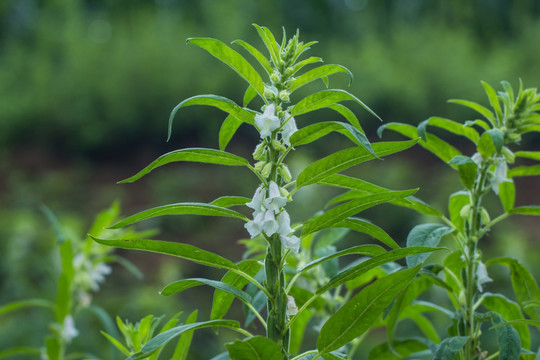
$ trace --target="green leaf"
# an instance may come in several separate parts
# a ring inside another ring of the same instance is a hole
[[[451,145],[434,135],[426,132],[426,140],[421,139],[418,141],[419,145],[431,152],[445,162],[448,163],[451,159],[457,155],[461,155],[460,151]],[[418,139],[419,135],[416,127],[408,124],[394,123],[388,123],[378,128],[377,132],[379,137],[381,137],[384,130],[389,129],[397,132],[412,139]]]
[[[217,206],[203,203],[177,203],[157,207],[149,209],[143,211],[128,217],[111,226],[110,229],[117,229],[148,219],[159,216],[170,215],[193,215],[216,216],[231,217],[240,219],[248,222],[248,218],[241,214],[235,211]]]
[[[199,264],[216,268],[232,270],[234,271],[238,270],[237,266],[230,261],[216,254],[201,249],[191,245],[173,242],[154,240],[108,240],[91,237],[97,242],[103,245],[112,246],[125,249],[134,249],[160,253],[174,256],[189,260]]]
[[[224,318],[234,299],[234,294],[229,293],[222,290],[216,289],[214,293],[212,308],[210,317],[212,320]],[[243,288],[249,281],[243,277],[233,272],[227,272],[220,281],[237,289]],[[260,269],[262,265],[257,260],[246,260],[241,262],[237,265],[240,271],[244,272],[250,276],[254,276]]]
[[[470,190],[473,188],[478,170],[478,167],[474,161],[470,157],[461,155],[457,155],[448,163],[451,165],[456,165],[459,173],[460,180],[465,187]]]
[[[238,129],[243,123],[243,121],[238,119],[232,115],[228,115],[225,119],[219,131],[219,147],[223,152],[227,146]]]
[[[26,299],[22,300],[16,301],[9,303],[0,306],[0,316],[15,311],[32,307],[38,307],[45,308],[50,310],[54,310],[55,305],[50,301],[43,299]]]
[[[465,231],[465,220],[460,214],[461,209],[465,206],[470,204],[470,196],[468,191],[461,191],[454,193],[450,196],[449,201],[448,207],[450,219],[452,223],[456,226],[456,228],[463,232]]]
[[[237,340],[233,343],[226,344],[227,349],[232,360],[282,360],[283,358],[281,351],[278,345],[268,338],[260,336],[256,336],[243,340],[244,341]]]
[[[242,40],[236,40],[232,42],[241,46],[251,54],[261,65],[264,68],[268,75],[271,75],[273,71],[271,63],[268,60],[261,52],[254,47],[248,43]]]
[[[496,120],[494,115],[490,110],[483,106],[477,103],[471,101],[465,100],[456,99],[452,99],[447,102],[458,104],[472,109],[479,113],[483,116],[491,123],[493,127],[497,126]]]
[[[247,60],[246,60],[238,53],[220,41],[212,38],[189,38],[186,42],[200,47],[207,51],[212,55],[223,62],[230,67],[245,80],[263,97],[264,91],[264,84],[260,76]]]
[[[146,343],[140,351],[125,360],[136,360],[144,358],[149,354],[163,346],[176,337],[188,331],[202,328],[213,327],[225,327],[235,329],[239,328],[239,324],[237,321],[227,320],[212,320],[210,321],[181,325],[168,330],[159,334]]]
[[[513,168],[509,170],[508,175],[511,178],[515,177],[528,176],[533,176],[540,175],[540,165],[535,165],[533,166],[522,166]]]
[[[188,279],[183,279],[169,284],[161,290],[160,294],[166,296],[181,292],[190,288],[202,285],[207,285],[226,292],[232,294],[245,302],[250,302],[252,297],[243,291],[236,288],[228,284],[218,281],[211,280],[203,278],[190,278]]]
[[[386,252],[382,247],[375,245],[359,245],[340,251],[334,253],[320,258],[312,261],[298,269],[296,273],[300,273],[310,269],[332,259],[347,255],[354,254],[360,254],[368,256],[375,256],[380,255]]]
[[[507,212],[511,211],[514,207],[515,203],[515,199],[516,193],[515,186],[513,181],[506,181],[499,184],[499,197],[504,210]]]
[[[246,198],[248,197],[234,196],[224,196],[216,199],[211,202],[210,205],[212,205],[224,208],[229,208],[233,206],[242,206],[244,205],[252,199]]]
[[[323,65],[313,69],[299,76],[291,83],[290,88],[291,93],[301,87],[315,80],[329,76],[333,74],[341,72],[349,74],[350,81],[352,81],[353,77],[352,73],[345,67],[340,65],[329,64],[327,65]]]
[[[185,331],[180,337],[175,349],[174,353],[171,360],[186,360],[192,340],[193,334],[193,330],[189,331]],[[198,310],[194,310],[188,317],[185,322],[185,325],[192,324],[196,322],[197,318]]]
[[[409,234],[407,238],[407,247],[415,247],[419,246],[436,247],[439,243],[442,237],[453,232],[454,230],[447,226],[439,224],[422,224],[414,227]],[[408,266],[411,267],[424,262],[429,256],[429,254],[414,254],[416,255],[407,256],[406,261]]]
[[[411,195],[418,190],[414,189],[413,190],[399,191],[367,195],[335,207],[323,214],[308,221],[304,225],[302,236],[304,236],[326,228],[332,227],[337,223],[362,211],[369,208],[389,201],[398,198],[402,198]]]
[[[399,245],[383,230],[379,227],[371,223],[367,220],[358,218],[349,218],[335,224],[334,227],[339,228],[345,228],[349,229],[369,235],[376,239],[380,241],[391,248],[395,249],[399,248]]]
[[[480,300],[483,306],[489,310],[498,314],[506,320],[519,320],[524,319],[519,305],[500,294],[485,293],[481,296]],[[528,327],[523,324],[513,324],[514,329],[518,332],[523,348],[530,349],[530,335]]]
[[[299,62],[295,65],[294,65],[292,73],[291,71],[291,76],[307,65],[309,65],[315,63],[321,62],[323,61],[322,58],[318,57],[309,57],[309,58]]]
[[[540,300],[540,291],[535,279],[525,266],[524,266],[516,259],[505,257],[501,257],[488,260],[485,265],[500,264],[509,267],[513,289],[519,303],[525,313],[535,320],[540,320],[540,316],[535,308],[525,308],[523,305],[532,300]]]
[[[390,251],[360,263],[345,270],[339,273],[327,282],[324,286],[317,290],[317,294],[321,294],[331,289],[349,281],[366,272],[378,266],[400,259],[409,255],[442,250],[442,248],[420,247],[413,248],[402,248]]]
[[[497,129],[492,129],[483,133],[479,140],[477,149],[484,159],[489,158],[501,150],[503,144],[502,139],[500,136],[502,132]]]
[[[454,359],[456,355],[463,347],[469,339],[469,336],[458,336],[454,337],[450,337],[445,339],[440,343],[435,352],[431,360],[449,360]]]
[[[316,161],[308,166],[298,175],[297,184],[298,188],[319,182],[329,176],[344,170],[350,167],[375,158],[369,151],[361,147],[355,147],[342,150]],[[415,144],[416,140],[399,142],[382,142],[371,144],[377,156],[382,157],[388,155],[407,149]]]
[[[15,356],[22,355],[34,355],[39,356],[42,352],[40,348],[24,347],[15,347],[17,348],[13,348],[2,350],[0,350],[0,359],[5,358],[11,359]]]
[[[478,141],[480,136],[476,130],[472,128],[448,119],[437,117],[430,117],[430,118],[420,123],[417,127],[418,134],[423,140],[427,140],[426,135],[426,129],[427,125],[438,127],[448,131],[454,134],[467,137],[471,141],[476,144]]]
[[[369,353],[368,360],[398,360],[406,358],[415,353],[428,349],[427,345],[416,339],[413,338],[409,339],[404,339],[396,340],[393,345],[392,351],[387,343],[381,344],[373,348]],[[401,356],[397,356],[396,353],[400,355]]]
[[[273,62],[277,67],[278,61],[280,55],[279,52],[279,48],[277,43],[273,35],[269,29],[265,27],[262,27],[256,24],[252,24],[257,30],[259,35],[263,41],[268,50],[270,55]]]
[[[356,116],[352,110],[341,104],[334,104],[327,107],[337,112],[343,116],[348,122],[356,128],[363,133],[364,133],[363,129],[361,127],[357,117]]]
[[[372,110],[359,99],[353,95],[344,90],[338,89],[333,89],[329,90],[325,90],[309,95],[297,103],[294,107],[291,113],[294,117],[303,114],[329,106],[342,101],[354,101],[359,104],[370,113],[382,121]]]
[[[107,333],[103,331],[101,331],[101,333],[111,344],[125,355],[130,356],[131,352],[119,341]]]
[[[156,168],[167,164],[173,162],[183,161],[190,162],[208,163],[231,166],[248,166],[249,162],[245,159],[239,156],[223,151],[213,149],[199,148],[187,148],[170,152],[161,156],[155,160],[149,165],[135,175],[119,182],[120,183],[130,183],[136,181]]]
[[[323,122],[312,124],[300,129],[292,135],[291,140],[292,146],[298,146],[310,143],[324,136],[333,131],[336,131],[345,135],[358,145],[364,148],[375,157],[377,157],[368,139],[363,133],[353,126],[349,124],[341,122],[335,122]]]
[[[321,329],[317,341],[317,349],[322,353],[327,353],[338,349],[369,329],[400,292],[404,290],[416,275],[419,270],[421,265],[415,267],[396,272],[380,279],[366,287],[338,310],[335,314],[328,319]]]
[[[308,309],[299,314],[295,321],[291,327],[290,336],[290,341],[289,350],[291,354],[296,354],[300,352],[300,348],[302,344],[302,341],[306,332],[306,328],[308,324],[312,317],[312,311]]]
[[[182,108],[187,106],[198,105],[213,106],[231,115],[237,119],[250,124],[254,123],[255,112],[242,108],[233,101],[227,98],[220,96],[209,94],[204,95],[199,95],[191,97],[179,103],[172,111],[169,118],[168,131],[168,140],[170,139],[172,131],[172,126],[176,113]]]
[[[523,206],[514,208],[507,211],[511,214],[529,215],[536,216],[540,216],[540,206],[536,205],[537,206]]]
[[[497,124],[501,124],[503,118],[502,111],[500,106],[499,99],[495,91],[490,85],[483,81],[482,80],[482,84],[488,97],[490,104],[495,111],[496,118],[497,122]]]
[[[518,157],[530,159],[540,161],[540,151],[518,151],[513,154],[517,157]]]
[[[499,358],[507,360],[520,360],[521,344],[518,332],[510,325],[504,325],[496,328],[497,337],[499,348]],[[493,325],[503,324],[506,321],[499,314],[495,313],[491,313],[491,317]]]

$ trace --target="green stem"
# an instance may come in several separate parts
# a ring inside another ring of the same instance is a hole
[[[270,294],[266,288],[262,285],[255,279],[249,275],[242,271],[238,269],[230,269],[230,271],[239,275],[243,277],[252,283],[260,289],[269,299],[271,298]]]

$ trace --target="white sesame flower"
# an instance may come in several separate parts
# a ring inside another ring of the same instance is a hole
[[[507,178],[507,166],[506,162],[504,160],[500,161],[499,161],[495,169],[493,176],[490,181],[492,186],[493,191],[498,195],[499,193],[499,184],[503,183],[504,182],[510,182],[511,180]]]
[[[287,316],[293,316],[297,314],[298,313],[298,309],[295,303],[295,301],[293,297],[289,295],[287,297],[287,311],[286,309]]]
[[[244,226],[249,233],[252,239],[258,235],[262,232],[262,227],[265,213],[264,212],[260,212],[255,215],[255,216],[254,220],[252,220],[245,224]]]
[[[111,273],[112,270],[110,266],[103,263],[99,263],[91,268],[88,273],[89,281],[90,288],[94,291],[99,290],[99,284],[105,281],[105,276]]]
[[[266,190],[262,185],[256,190],[251,202],[246,203],[246,207],[247,206],[252,209],[255,210],[254,215],[258,214],[259,212],[264,211],[264,207],[263,206],[266,193]]]
[[[281,236],[281,240],[283,248],[288,249],[294,252],[294,253],[298,253],[300,249],[300,240],[297,236],[291,235],[293,236]]]
[[[269,137],[273,131],[279,128],[280,124],[280,120],[275,114],[275,106],[273,103],[268,105],[262,114],[257,114],[254,120],[256,125],[259,129],[261,138]]]
[[[481,154],[477,152],[471,158],[475,164],[479,167],[481,167],[482,166],[483,158]]]
[[[274,212],[270,210],[268,210],[264,215],[264,220],[262,225],[262,229],[267,236],[271,236],[277,232],[278,228],[278,224],[275,218]]]
[[[287,198],[282,196],[278,185],[272,180],[269,185],[268,196],[265,200],[265,205],[266,209],[271,210],[275,213],[279,213],[280,209],[287,203]]]
[[[287,146],[290,146],[290,137],[298,130],[294,117],[290,117],[289,113],[285,112],[285,120],[290,119],[284,124],[283,128],[282,132],[281,132],[283,140]]]
[[[65,317],[62,327],[62,331],[61,334],[62,338],[67,342],[65,343],[70,343],[72,339],[76,337],[79,333],[77,329],[75,327],[74,321],[71,315],[69,315]]]
[[[290,226],[290,218],[288,213],[284,210],[278,215],[276,219],[278,224],[278,230],[277,232],[282,236],[287,236],[293,231]]]

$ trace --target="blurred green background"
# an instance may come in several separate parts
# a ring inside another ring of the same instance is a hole
[[[508,80],[517,87],[520,77],[529,88],[540,86],[540,2],[536,0],[201,0],[116,0],[4,0],[0,2],[0,290],[0,304],[28,297],[54,298],[57,257],[53,232],[39,208],[43,203],[56,213],[63,225],[83,237],[95,214],[119,198],[126,215],[153,206],[182,201],[210,201],[222,195],[251,196],[257,181],[246,173],[210,166],[183,165],[167,167],[134,184],[114,185],[166,151],[192,146],[217,148],[217,134],[225,114],[216,110],[197,107],[185,109],[177,115],[171,142],[166,142],[167,119],[171,109],[181,100],[194,95],[211,93],[226,96],[240,103],[246,86],[231,70],[198,48],[184,44],[187,37],[215,37],[227,43],[240,38],[264,50],[252,23],[269,27],[279,39],[282,25],[289,35],[300,29],[302,41],[318,40],[310,54],[348,67],[356,77],[348,90],[368,104],[386,122],[396,121],[415,124],[433,115],[466,121],[476,115],[445,101],[450,98],[463,98],[486,103],[480,81],[484,80],[498,89],[500,80]],[[199,318],[208,318],[209,292],[195,290],[175,298],[161,298],[157,292],[164,284],[184,276],[221,276],[183,261],[133,252],[121,252],[141,268],[146,278],[140,281],[118,266],[93,300],[111,313],[133,321],[148,313],[168,315],[201,307]],[[384,160],[368,163],[351,171],[364,179],[395,189],[421,187],[418,196],[443,210],[449,194],[460,189],[457,176],[426,151],[417,148]],[[215,219],[190,218],[163,219],[146,225],[162,228],[162,239],[188,242],[239,260],[244,248],[236,242],[247,235],[239,224]],[[536,274],[540,274],[536,251],[538,223],[524,216],[498,226],[483,244],[486,256],[506,255],[521,258]],[[0,318],[0,349],[23,345],[41,345],[50,318],[36,311]],[[403,244],[410,228],[424,219],[406,210],[383,207],[373,209],[366,215]],[[114,355],[99,332],[99,323],[90,315],[82,315],[77,325],[85,335],[77,337],[72,348],[91,349],[107,360]],[[341,138],[331,136],[309,148],[300,148],[290,157],[292,170],[297,174],[309,161],[342,147]],[[293,221],[306,219],[316,206],[320,206],[333,195],[309,188],[294,201]],[[207,359],[223,350],[212,332],[196,334],[193,359]],[[524,178],[518,182],[518,204],[540,204],[540,183],[537,179]],[[242,127],[228,150],[248,157],[259,138],[254,130]],[[376,130],[380,123],[361,109],[355,108],[370,140],[377,141]],[[299,127],[332,115],[323,111],[296,120]],[[492,275],[501,284],[488,290],[509,293],[506,273]],[[527,148],[540,150],[539,137],[530,137],[523,140]],[[346,78],[331,78],[331,86],[347,87]],[[385,133],[385,139],[399,138]]]

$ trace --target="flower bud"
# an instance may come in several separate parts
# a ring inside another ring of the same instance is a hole
[[[519,134],[513,133],[508,135],[508,139],[512,142],[516,142],[516,143],[520,141],[521,139],[521,135]]]
[[[278,94],[278,93],[277,89],[273,86],[270,87],[266,86],[265,86],[263,95],[266,99],[271,100],[271,101],[275,99]]]
[[[258,172],[261,172],[266,164],[266,162],[264,161],[260,161],[258,162],[254,165],[254,169]]]
[[[265,147],[266,147],[264,143],[259,143],[255,149],[253,153],[253,158],[256,160],[261,160],[262,156],[264,155]]]
[[[461,290],[458,297],[458,301],[460,305],[465,306],[466,304],[466,300],[465,291],[463,290]]]
[[[290,102],[290,95],[289,91],[285,90],[283,90],[279,92],[279,98],[284,102]]]
[[[285,188],[281,187],[279,188],[281,196],[286,197],[288,202],[289,200],[290,202],[289,196],[290,198],[290,194]]]
[[[276,84],[281,82],[281,75],[278,71],[274,71],[270,76],[272,83]]]
[[[273,165],[272,162],[268,162],[263,168],[261,172],[261,174],[264,178],[268,178],[269,177],[272,170]]]
[[[286,149],[283,144],[279,141],[275,139],[273,139],[271,143],[273,148],[278,151],[281,152],[285,152],[286,150]]]
[[[489,214],[486,209],[482,207],[480,215],[481,215],[481,220],[483,224],[486,224],[490,222],[491,220]]]
[[[460,211],[460,216],[464,218],[468,218],[470,214],[471,210],[471,207],[468,203],[467,205],[463,206],[461,210]]]
[[[294,70],[294,68],[290,66],[288,68],[287,66],[285,73],[287,77],[291,76],[293,74]]]
[[[514,163],[515,159],[515,156],[513,152],[505,146],[502,149],[502,153],[506,161],[511,164]]]
[[[292,176],[288,168],[285,164],[281,164],[278,169],[278,174],[280,174],[285,182],[290,182],[292,178]]]

